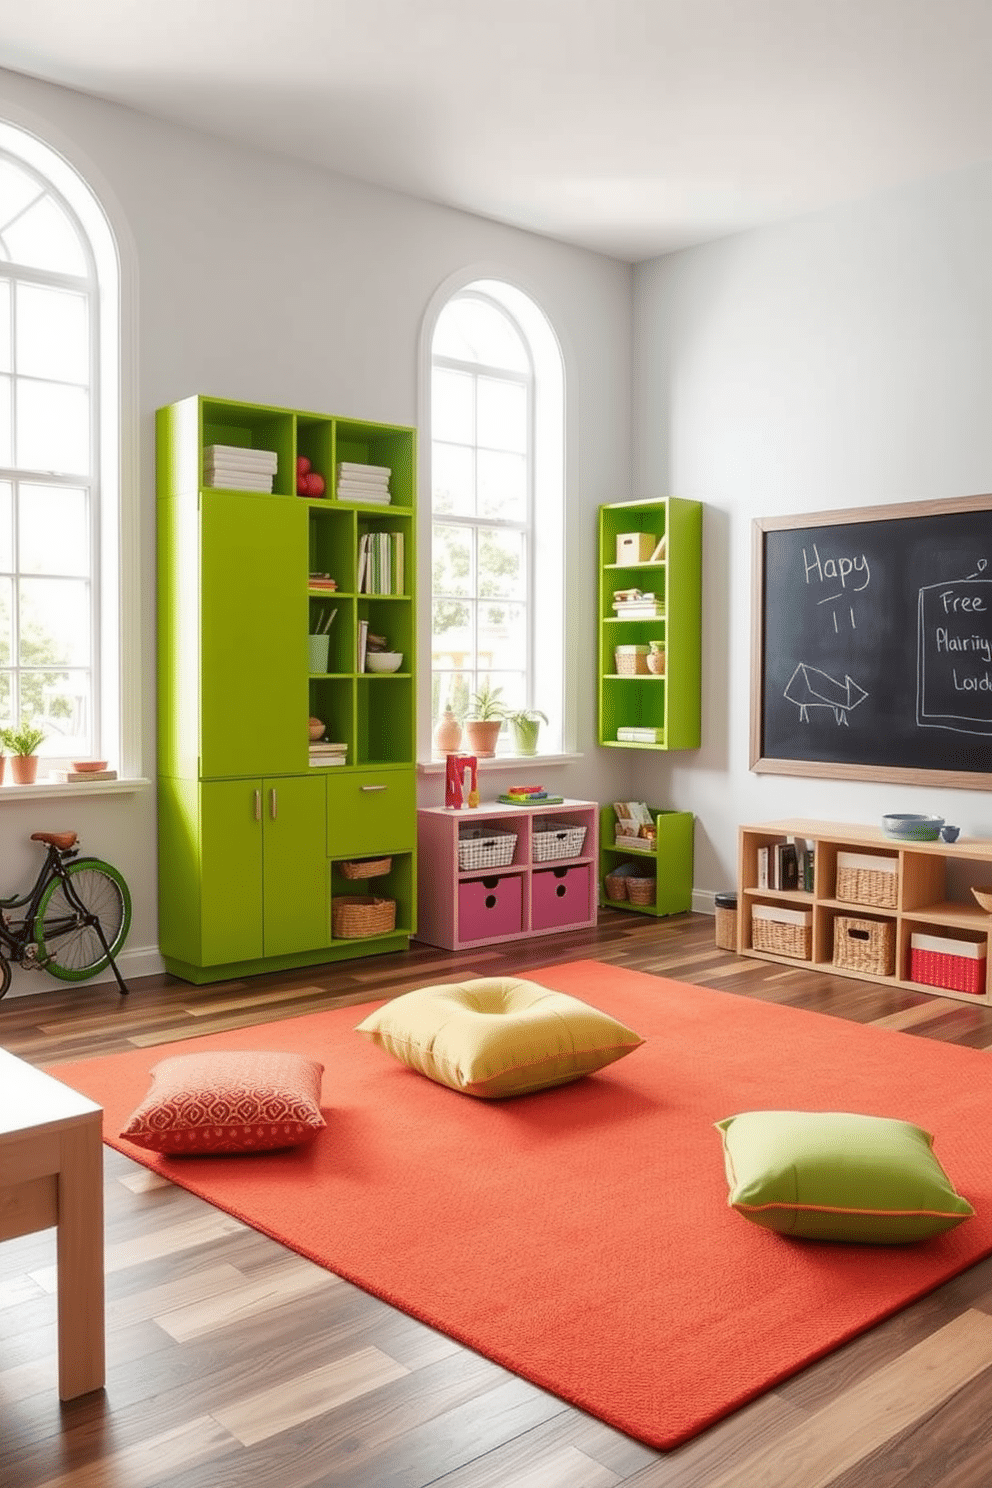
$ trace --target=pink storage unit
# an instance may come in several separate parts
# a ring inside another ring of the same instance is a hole
[[[464,880],[458,886],[458,933],[460,942],[488,940],[497,937],[518,935],[522,928],[522,880],[520,876],[492,876],[477,880]]]
[[[475,808],[424,807],[417,811],[417,869],[418,901],[417,940],[451,950],[560,932],[597,924],[598,803],[565,798],[542,804],[487,802]],[[494,863],[474,861],[475,843],[505,839],[514,846]]]
[[[586,923],[589,917],[590,869],[586,863],[573,866],[534,872],[532,882],[531,914],[533,930],[550,929]]]

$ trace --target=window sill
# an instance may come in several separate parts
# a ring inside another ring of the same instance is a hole
[[[30,785],[15,785],[7,777],[0,785],[0,805],[7,800],[67,798],[78,798],[83,796],[129,794],[139,793],[152,786],[153,782],[148,778],[137,777],[132,778],[82,783],[70,783],[41,779]]]
[[[580,761],[584,757],[578,753],[540,754],[534,755],[505,755],[478,758],[478,769],[480,773],[502,770],[512,770],[518,772],[524,769],[536,769],[566,765]],[[447,762],[443,756],[426,761],[417,761],[417,773],[425,776],[444,774]],[[464,755],[466,751],[455,751]]]

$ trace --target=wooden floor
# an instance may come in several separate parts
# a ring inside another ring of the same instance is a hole
[[[243,1488],[360,1488],[611,1488],[820,1488],[990,1488],[992,1476],[992,1261],[982,1263],[670,1454],[657,1454],[309,1263],[116,1153],[106,1151],[109,1374],[107,1390],[60,1406],[56,1391],[53,1231],[0,1245],[0,1483],[5,1488]],[[0,1002],[0,1044],[40,1066],[379,998],[455,974],[504,974],[555,961],[592,958],[715,988],[984,1049],[992,1047],[992,1010],[736,957],[715,948],[712,918],[688,915],[662,920],[604,910],[598,929],[456,956],[417,945],[408,953],[199,989],[164,977],[138,983],[125,1003],[108,986],[51,992]]]

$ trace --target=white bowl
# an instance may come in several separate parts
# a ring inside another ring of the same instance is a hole
[[[395,672],[399,669],[403,661],[403,653],[393,652],[375,652],[369,651],[366,657],[366,670],[372,672]]]

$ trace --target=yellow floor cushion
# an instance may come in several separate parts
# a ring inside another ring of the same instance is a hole
[[[484,978],[417,989],[386,1003],[358,1025],[357,1030],[411,1068],[450,1088],[484,1098],[518,1095],[563,1084],[600,1069],[634,1051],[643,1041],[640,1036],[602,1011],[575,998],[528,980],[512,978]]]

